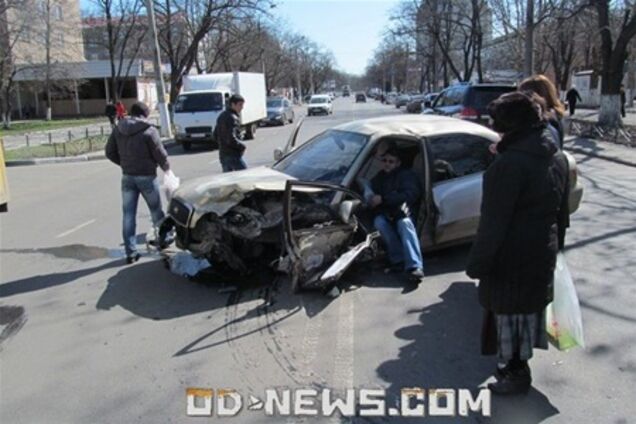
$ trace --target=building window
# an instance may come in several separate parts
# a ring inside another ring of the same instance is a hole
[[[60,5],[56,5],[54,8],[54,16],[57,20],[62,21],[63,21],[63,10],[61,6]]]

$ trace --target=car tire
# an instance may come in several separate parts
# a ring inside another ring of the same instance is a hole
[[[292,113],[290,117],[289,122],[291,125],[294,121],[294,114]]]
[[[184,151],[190,151],[192,146],[191,147],[191,142],[187,141],[183,141],[185,142],[182,142],[182,147]]]
[[[246,127],[245,135],[245,139],[248,140],[253,140],[255,136],[256,129],[256,125],[254,122]]]

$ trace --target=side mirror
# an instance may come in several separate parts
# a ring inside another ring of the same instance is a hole
[[[275,161],[277,161],[281,159],[284,155],[284,154],[281,148],[275,148],[273,153],[273,157]]]
[[[339,213],[340,217],[344,223],[349,223],[351,219],[351,216],[359,206],[362,203],[358,200],[344,200],[339,206]]]

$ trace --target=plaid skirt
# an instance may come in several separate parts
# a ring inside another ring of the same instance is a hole
[[[482,354],[488,355],[497,354],[502,361],[508,361],[514,357],[516,351],[519,355],[519,359],[528,361],[532,356],[533,348],[548,349],[548,340],[546,330],[546,318],[545,311],[534,314],[496,314],[485,310],[482,331]]]

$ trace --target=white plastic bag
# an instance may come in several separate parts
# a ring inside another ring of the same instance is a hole
[[[554,284],[554,297],[553,302],[548,305],[546,312],[546,326],[549,341],[560,350],[567,350],[576,346],[585,347],[584,340],[581,313],[578,297],[563,253],[559,252],[557,256],[557,261],[555,269]]]
[[[180,184],[180,178],[176,177],[172,170],[168,170],[168,171],[164,173],[163,180],[162,184],[166,194],[166,196],[169,200],[171,198],[173,193],[177,190]]]

